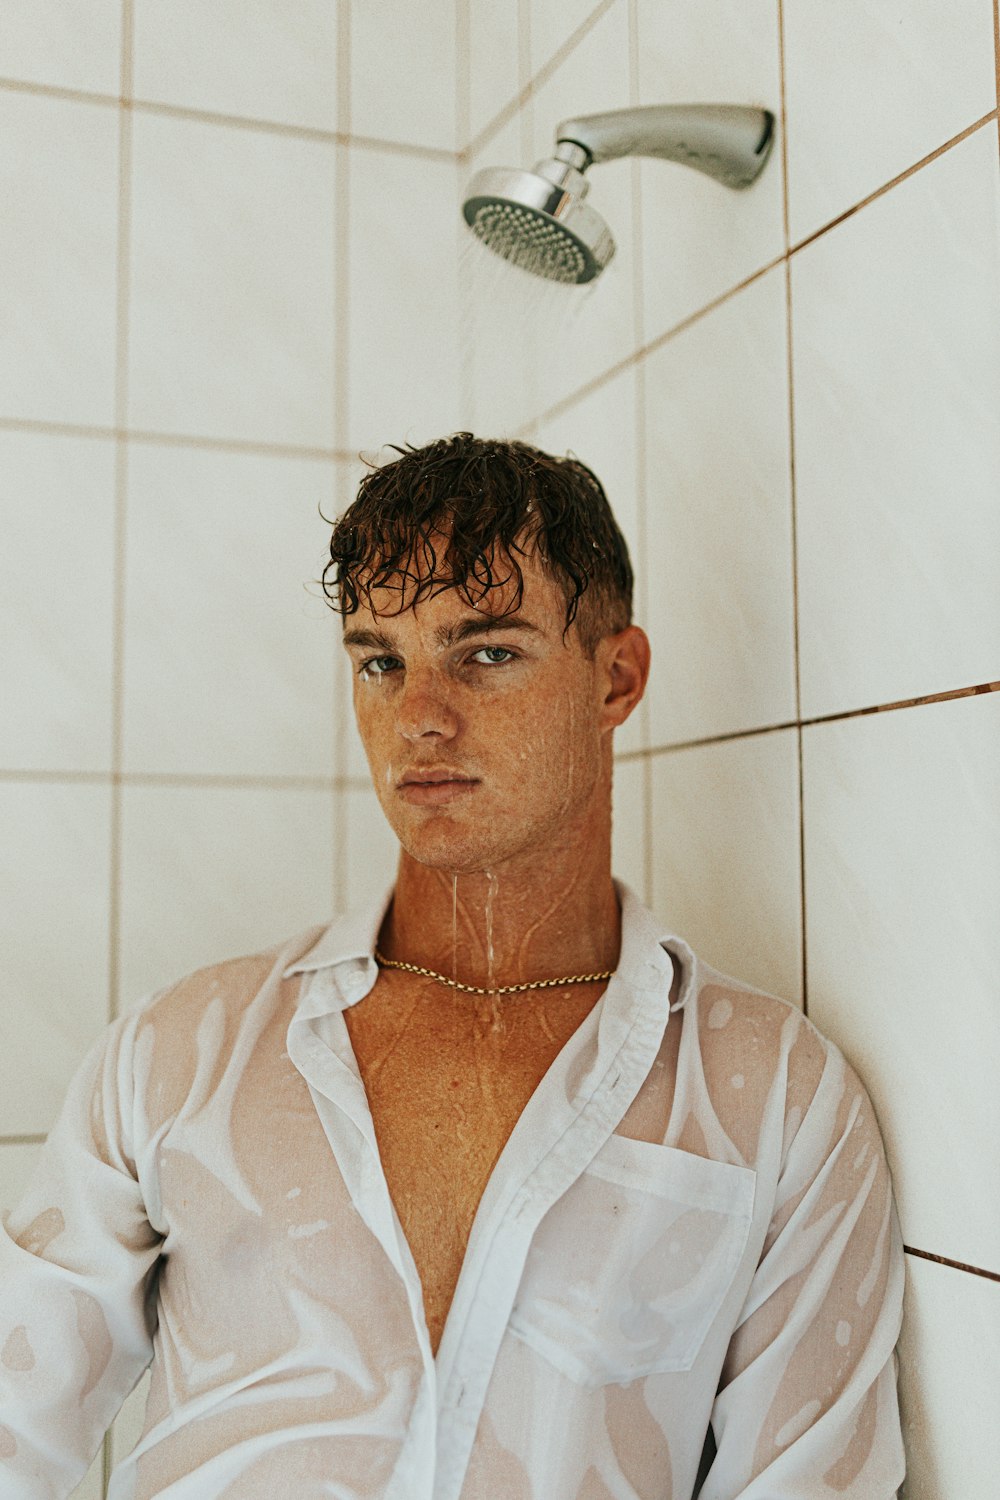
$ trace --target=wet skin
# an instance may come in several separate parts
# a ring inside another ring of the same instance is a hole
[[[401,846],[395,893],[378,941],[385,954],[488,988],[554,976],[614,970],[620,944],[620,915],[610,876],[612,735],[640,700],[650,668],[648,638],[635,626],[600,641],[591,659],[573,626],[563,640],[565,597],[533,556],[523,561],[524,593],[517,613],[499,619],[514,589],[491,593],[477,605],[453,588],[398,613],[399,594],[388,592],[346,619],[344,639],[354,671],[354,706],[376,793]],[[344,1014],[368,1096],[389,1188],[420,1273],[432,1346],[436,1351],[481,1192],[516,1121],[552,1061],[603,992],[605,980],[506,997],[468,995],[413,975],[383,969],[373,991]]]

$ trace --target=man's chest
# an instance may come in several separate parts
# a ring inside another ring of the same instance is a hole
[[[489,1178],[522,1112],[556,1056],[595,1000],[577,996],[574,1006],[529,1022],[525,1016],[507,1017],[494,1029],[490,1015],[448,1011],[433,1024],[412,1024],[420,1010],[419,1001],[409,1024],[387,1025],[385,1014],[356,1007],[345,1015],[368,1100],[387,1184],[420,1277],[432,1347],[436,1351],[465,1255],[473,1220]]]

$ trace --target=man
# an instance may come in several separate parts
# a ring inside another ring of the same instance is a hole
[[[207,968],[150,997],[108,1029],[78,1071],[32,1187],[9,1221],[0,1253],[0,1495],[16,1500],[68,1495],[128,1392],[153,1361],[144,1435],[112,1479],[111,1500],[364,1496],[416,1500],[674,1500],[720,1500],[888,1500],[904,1476],[893,1357],[902,1305],[902,1246],[882,1144],[866,1091],[839,1052],[795,1007],[715,972],[657,923],[610,870],[613,733],[640,701],[650,668],[648,638],[631,620],[631,565],[601,486],[587,468],[526,446],[456,434],[372,471],[333,533],[329,571],[354,672],[354,706],[378,798],[401,844],[397,879],[382,901],[260,954]]]

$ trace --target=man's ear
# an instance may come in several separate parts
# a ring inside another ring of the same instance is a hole
[[[598,645],[599,674],[604,692],[601,707],[603,728],[615,728],[627,719],[643,696],[649,676],[651,653],[649,639],[640,626],[630,625],[620,632],[604,638]]]

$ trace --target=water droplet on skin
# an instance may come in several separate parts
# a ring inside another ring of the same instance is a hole
[[[485,911],[485,920],[488,970],[488,989],[492,993],[495,987],[493,933],[493,909],[494,899],[498,886],[497,878],[491,872],[487,872],[488,884]]]
[[[453,876],[452,928],[452,979],[457,981],[457,898],[458,876],[456,872]]]

